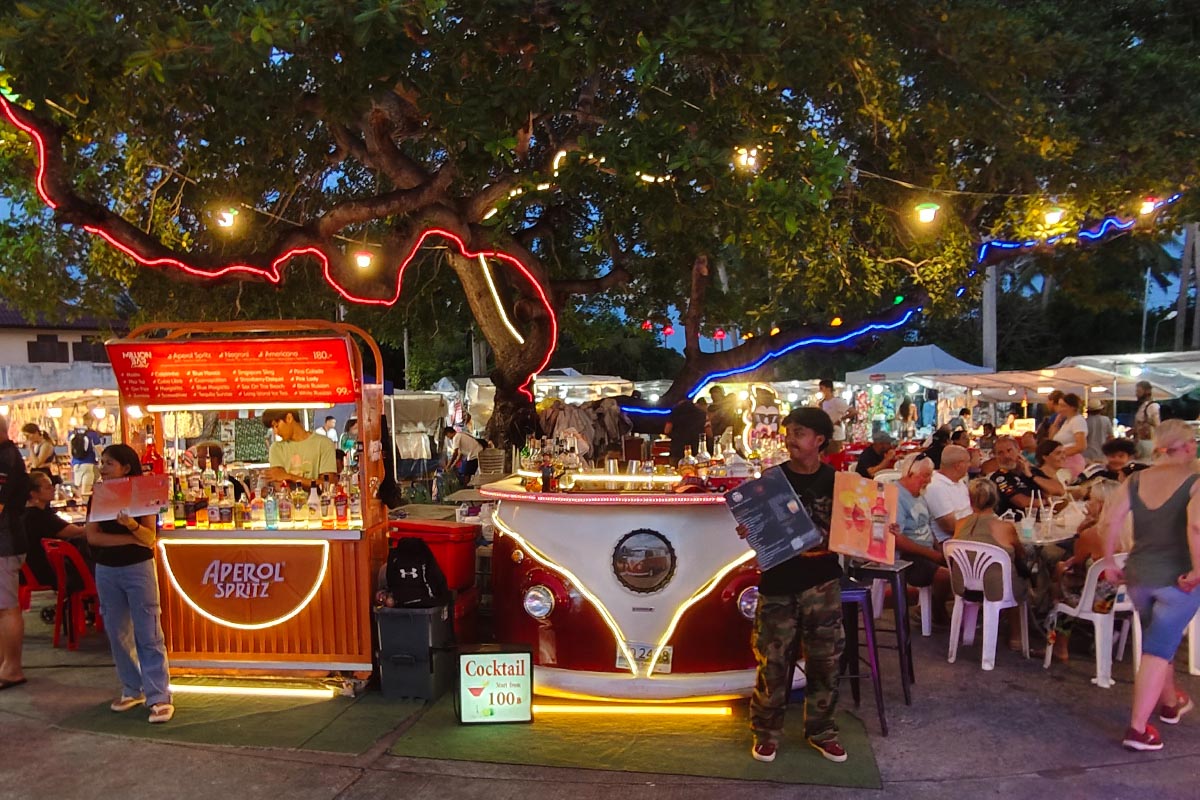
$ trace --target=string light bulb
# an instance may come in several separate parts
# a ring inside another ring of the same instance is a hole
[[[673,335],[675,331],[672,325],[666,325],[662,330],[663,335],[668,337]]]
[[[925,224],[932,223],[935,219],[940,207],[938,203],[926,202],[916,206],[917,217],[919,222]]]
[[[1044,220],[1046,225],[1053,226],[1060,224],[1064,215],[1063,209],[1058,207],[1052,207],[1044,212]]]
[[[830,327],[840,327],[844,323],[843,319],[839,316],[835,316],[830,322]]]
[[[780,328],[776,326],[772,327],[770,331],[770,335],[773,336],[778,335],[780,332]]]
[[[712,339],[720,341],[725,339],[727,334],[724,329],[719,328],[714,331]]]
[[[354,253],[354,259],[356,266],[360,269],[366,269],[370,267],[373,261],[373,254],[367,250],[360,250]]]
[[[758,150],[755,146],[750,148],[744,147],[739,147],[735,149],[734,158],[734,164],[736,168],[753,172],[758,169]]]
[[[650,331],[653,327],[653,323],[649,320],[645,320],[641,325],[642,330]]]
[[[1144,216],[1151,214],[1158,208],[1158,198],[1151,196],[1145,198],[1142,202],[1139,213]]]
[[[238,212],[234,207],[220,210],[216,215],[215,220],[217,227],[225,229],[229,229],[234,226]]]

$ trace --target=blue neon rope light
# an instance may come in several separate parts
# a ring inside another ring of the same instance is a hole
[[[1022,240],[994,240],[982,243],[977,252],[977,263],[982,263],[991,250],[1017,250],[1035,247],[1040,244],[1055,244],[1064,238],[1066,234],[1060,234],[1045,240],[1032,239]],[[1115,215],[1104,218],[1095,228],[1080,229],[1077,234],[1078,238],[1095,242],[1116,231],[1127,231],[1136,224],[1136,219],[1124,219]],[[1151,213],[1174,203],[1181,197],[1183,193],[1176,193],[1170,197],[1156,202]],[[974,271],[967,276],[974,277]]]

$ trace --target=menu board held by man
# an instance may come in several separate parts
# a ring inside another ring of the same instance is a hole
[[[823,538],[792,486],[779,468],[765,470],[761,478],[745,482],[724,494],[728,508],[740,526],[747,530],[746,540],[756,553],[759,568],[765,571],[819,545]]]

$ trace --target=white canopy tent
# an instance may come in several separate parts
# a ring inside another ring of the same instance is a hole
[[[1133,383],[1143,380],[1150,381],[1159,397],[1177,397],[1200,385],[1200,351],[1079,356],[1068,358],[1050,368],[1078,367],[1096,373],[1110,383],[1115,377],[1122,384],[1127,379]]]
[[[1174,383],[1161,381],[1152,375],[1109,374],[1087,367],[1068,365],[1057,365],[1040,370],[1019,370],[990,373],[945,374],[938,377],[940,382],[970,389],[977,398],[1002,402],[1041,402],[1044,397],[1054,390],[1077,394],[1083,398],[1096,397],[1103,399],[1134,400],[1137,381],[1149,380],[1158,397],[1174,397],[1187,390]]]
[[[861,385],[871,383],[896,382],[919,377],[938,377],[944,374],[985,373],[986,369],[961,360],[947,353],[935,345],[904,347],[871,367],[846,373],[846,383]]]

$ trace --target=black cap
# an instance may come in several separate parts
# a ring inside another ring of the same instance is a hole
[[[813,407],[800,407],[791,411],[783,421],[784,427],[797,426],[806,428],[824,437],[823,449],[833,438],[833,424],[828,414],[821,409]]]

